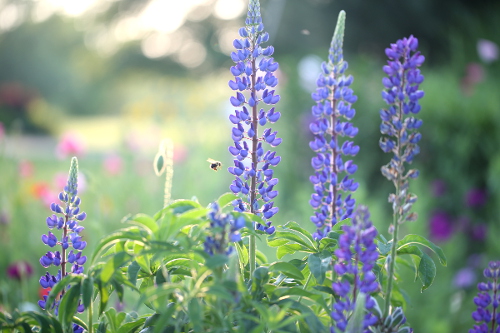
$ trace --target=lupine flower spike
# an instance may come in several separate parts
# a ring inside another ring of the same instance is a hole
[[[500,333],[500,311],[499,307],[500,301],[500,261],[491,261],[483,273],[488,280],[488,282],[482,282],[477,285],[479,291],[478,295],[474,298],[474,302],[478,309],[472,313],[472,317],[477,324],[473,328],[469,330],[469,333]]]
[[[86,243],[79,234],[85,229],[78,224],[86,218],[86,213],[80,211],[79,206],[81,202],[80,198],[77,196],[78,192],[77,188],[78,164],[76,157],[72,157],[71,165],[67,184],[59,195],[59,200],[63,205],[52,203],[50,207],[54,214],[45,219],[49,230],[58,230],[62,234],[58,237],[50,231],[42,236],[42,242],[51,248],[60,246],[62,250],[49,251],[40,258],[40,263],[43,267],[47,268],[53,265],[59,267],[57,274],[53,275],[48,272],[39,279],[40,285],[44,288],[52,288],[64,277],[70,273],[79,274],[83,273],[83,266],[86,261],[86,256],[82,255],[82,250],[86,247]],[[43,300],[38,301],[39,306],[43,309],[47,309],[47,296],[43,296]],[[55,301],[51,307],[57,315],[61,295]],[[85,310],[81,302],[76,310],[80,313]],[[78,331],[80,326],[75,324],[73,329]],[[67,264],[72,264],[69,272]]]
[[[418,143],[422,137],[418,130],[423,122],[413,116],[421,110],[419,99],[423,97],[425,93],[418,87],[425,80],[418,69],[426,59],[417,51],[418,41],[415,37],[411,36],[398,41],[385,50],[386,54],[389,59],[383,69],[387,76],[383,78],[382,82],[385,88],[381,95],[389,107],[380,111],[382,122],[380,129],[383,136],[380,140],[379,145],[384,152],[393,154],[391,161],[380,169],[386,178],[394,183],[395,193],[389,195],[389,200],[393,208],[392,245],[389,264],[388,281],[384,314],[389,316],[391,294],[394,274],[394,265],[396,257],[396,246],[398,239],[398,226],[406,221],[415,221],[418,215],[410,210],[417,199],[416,195],[409,193],[409,179],[418,177],[418,172],[415,168],[405,171],[405,165],[412,163],[414,156],[419,153]]]
[[[315,239],[319,240],[326,236],[337,222],[352,216],[355,206],[355,200],[351,195],[358,187],[358,183],[353,180],[352,176],[358,168],[349,158],[358,154],[359,147],[349,140],[358,133],[358,129],[350,123],[355,114],[355,110],[350,105],[358,100],[349,86],[353,81],[353,77],[344,75],[348,65],[344,60],[342,48],[345,20],[345,12],[341,10],[330,48],[328,63],[322,63],[322,72],[317,81],[317,91],[311,95],[316,104],[312,109],[312,113],[315,119],[310,125],[310,129],[314,135],[314,140],[310,142],[310,147],[317,154],[312,159],[311,164],[315,171],[310,180],[314,186],[314,192],[311,197],[310,204],[315,211],[311,219],[318,229],[313,235]]]
[[[274,198],[279,194],[273,187],[278,183],[278,179],[273,177],[273,168],[277,166],[281,159],[274,151],[267,150],[267,146],[276,147],[281,143],[282,139],[277,137],[277,131],[273,131],[270,127],[259,130],[269,123],[273,125],[280,117],[280,112],[275,111],[274,105],[279,101],[280,96],[275,94],[275,88],[278,82],[275,73],[278,68],[278,63],[271,57],[275,49],[271,46],[264,47],[260,45],[269,41],[269,34],[265,32],[260,13],[260,5],[258,0],[251,0],[249,4],[245,27],[240,28],[239,32],[240,38],[234,40],[233,44],[237,51],[231,52],[231,58],[236,64],[229,69],[236,79],[229,81],[229,87],[237,93],[229,99],[231,104],[237,108],[229,118],[234,125],[232,132],[233,146],[229,147],[229,152],[235,157],[233,166],[227,170],[236,177],[230,186],[232,192],[242,196],[233,203],[236,211],[255,213],[266,221],[264,225],[257,223],[256,228],[272,235],[275,229],[270,220],[279,210],[274,204]]]
[[[372,270],[378,258],[377,248],[374,240],[377,235],[377,231],[370,221],[370,216],[367,207],[361,206],[356,209],[351,225],[344,225],[342,228],[344,232],[339,239],[339,248],[334,252],[340,261],[334,266],[334,270],[340,278],[339,281],[333,283],[332,286],[334,293],[339,296],[338,300],[334,305],[331,315],[335,323],[335,327],[330,328],[332,333],[339,332],[345,332],[348,325],[348,321],[356,306],[356,302],[359,293],[365,294],[365,309],[369,310],[376,306],[376,301],[369,295],[379,290],[380,286]],[[378,319],[371,311],[363,311],[362,328],[362,332],[369,332],[368,327],[377,323]]]
[[[241,235],[238,231],[245,226],[245,219],[241,216],[236,218],[231,214],[225,214],[221,213],[217,202],[210,205],[210,210],[208,214],[208,218],[210,221],[210,225],[211,235],[207,236],[204,246],[205,250],[209,255],[220,254],[230,255],[234,251],[233,247],[228,245],[229,242],[237,242],[241,240]]]

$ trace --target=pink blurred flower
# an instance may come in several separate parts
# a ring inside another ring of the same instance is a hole
[[[111,175],[117,175],[121,173],[123,169],[123,161],[122,159],[119,155],[113,154],[106,157],[103,163],[103,166],[106,172]]]
[[[468,207],[477,207],[481,206],[485,204],[487,200],[487,193],[484,189],[473,188],[468,191],[465,197],[465,202]]]
[[[431,238],[437,241],[445,241],[450,238],[453,232],[453,228],[452,224],[451,219],[447,213],[440,211],[436,211],[438,212],[434,212],[429,221],[429,230]]]
[[[4,126],[2,122],[0,122],[0,141],[2,141],[5,136],[5,130]]]
[[[478,54],[482,61],[486,63],[490,63],[497,60],[499,56],[499,48],[497,44],[489,40],[483,39],[479,39],[477,43],[477,50]]]
[[[32,176],[34,171],[34,167],[32,162],[31,161],[23,160],[19,162],[19,174],[21,177],[22,178],[28,178]]]
[[[475,85],[483,81],[485,77],[485,73],[483,68],[481,64],[475,63],[469,63],[466,68],[465,75],[461,82],[462,90],[464,94],[471,95],[474,91]]]
[[[59,159],[62,159],[74,156],[80,156],[84,154],[85,148],[82,139],[76,135],[72,133],[65,133],[62,137],[58,144],[56,148],[56,154]]]
[[[21,279],[30,277],[33,273],[33,269],[31,265],[26,261],[18,261],[13,263],[7,267],[7,276],[12,279],[17,280],[21,280]]]

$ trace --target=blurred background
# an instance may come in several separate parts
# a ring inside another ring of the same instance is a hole
[[[46,271],[37,262],[46,250],[39,237],[47,231],[45,220],[51,213],[49,207],[66,182],[71,156],[79,157],[81,208],[88,213],[84,234],[88,255],[101,237],[123,226],[122,217],[140,212],[152,215],[163,206],[164,176],[156,177],[152,164],[162,138],[170,138],[174,144],[172,199],[196,197],[204,206],[229,190],[232,177],[225,169],[233,163],[226,147],[231,146],[229,89],[232,43],[246,16],[247,0],[0,0],[0,310],[29,309],[40,299],[38,277]],[[416,223],[404,225],[404,233],[420,233],[443,247],[448,258],[448,267],[439,267],[435,283],[422,294],[409,269],[401,267],[402,286],[411,300],[406,311],[415,332],[465,332],[474,325],[471,316],[476,287],[489,260],[500,260],[500,201],[500,61],[500,1],[446,0],[370,1],[352,0],[261,0],[263,19],[280,66],[279,103],[277,108],[283,115],[275,127],[284,141],[277,149],[283,160],[275,172],[279,179],[277,205],[281,208],[273,224],[294,220],[311,230],[309,198],[313,187],[309,183],[311,151],[308,146],[311,98],[321,61],[326,58],[339,10],[347,11],[344,52],[358,100],[353,124],[361,129],[355,141],[362,149],[356,158],[360,188],[356,194],[358,202],[368,205],[379,232],[385,235],[392,219],[387,197],[393,187],[380,173],[380,167],[391,159],[378,148],[382,83],[385,47],[411,33],[419,39],[421,52],[425,55],[422,112],[423,119],[421,153],[414,162],[422,175],[410,185],[419,198],[415,208],[420,216]],[[216,173],[208,168],[207,157],[222,161],[223,169]],[[262,248],[272,258],[274,250]]]

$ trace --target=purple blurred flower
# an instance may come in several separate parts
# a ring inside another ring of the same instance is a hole
[[[500,303],[500,261],[491,261],[483,273],[488,280],[488,282],[480,282],[477,286],[479,291],[478,295],[474,298],[474,302],[477,308],[472,314],[472,317],[477,324],[473,328],[469,330],[469,333],[500,333],[500,309],[498,308]]]
[[[455,274],[455,275],[453,279],[453,285],[458,288],[467,288],[471,286],[475,283],[476,279],[476,274],[472,268],[470,267],[466,267],[461,269]]]
[[[452,222],[450,216],[446,213],[442,211],[438,211],[433,213],[429,221],[429,229],[430,237],[438,241],[445,241],[450,238],[453,232],[453,227]]]
[[[477,207],[481,206],[485,204],[487,200],[487,193],[484,189],[473,188],[468,191],[465,197],[465,202],[468,207]]]
[[[479,56],[483,62],[488,63],[498,60],[499,56],[499,48],[497,44],[489,40],[483,39],[479,39],[477,43],[477,51]]]
[[[472,239],[479,241],[483,241],[486,239],[487,233],[487,225],[482,223],[478,223],[480,224],[475,224],[471,226],[471,231],[470,235]]]
[[[13,263],[7,267],[7,276],[15,280],[16,280],[20,281],[21,279],[30,277],[33,273],[33,269],[29,262],[25,261],[18,261]]]
[[[431,183],[432,193],[434,197],[440,197],[444,195],[446,193],[447,189],[447,185],[445,181],[440,179],[436,179]]]
[[[358,132],[358,128],[354,127],[350,122],[355,115],[355,109],[351,107],[352,103],[356,102],[357,98],[349,87],[353,81],[353,77],[344,75],[348,65],[344,60],[342,47],[344,32],[345,12],[341,10],[329,51],[328,62],[324,62],[321,67],[322,71],[317,80],[317,88],[312,97],[316,104],[312,108],[312,113],[315,118],[311,123],[309,127],[314,136],[308,145],[316,154],[310,162],[315,172],[310,178],[314,191],[309,202],[315,212],[310,218],[317,228],[313,236],[316,240],[320,240],[328,234],[336,223],[352,216],[355,206],[355,201],[351,193],[356,191],[359,185],[352,176],[357,170],[357,166],[353,162],[352,158],[358,153],[359,147],[350,141]]]

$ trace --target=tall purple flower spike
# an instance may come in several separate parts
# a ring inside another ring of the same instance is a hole
[[[43,267],[47,268],[53,265],[59,267],[57,274],[53,275],[48,272],[41,277],[39,281],[40,285],[44,288],[52,288],[63,278],[70,273],[77,274],[82,274],[84,269],[83,266],[86,261],[86,256],[82,255],[82,250],[86,247],[86,243],[79,234],[85,229],[78,224],[86,219],[86,213],[80,211],[79,206],[81,202],[80,198],[77,196],[78,192],[77,188],[78,164],[77,157],[72,157],[67,185],[58,197],[63,206],[52,202],[50,208],[55,213],[46,219],[46,223],[49,229],[54,230],[59,230],[62,236],[58,237],[50,231],[42,236],[42,242],[51,248],[60,246],[60,250],[53,251],[51,250],[40,258],[40,263]],[[62,295],[57,298],[51,308],[57,315],[59,305]],[[47,296],[43,296],[43,300],[38,301],[38,305],[43,309],[47,309]],[[79,325],[73,324],[73,332],[84,331]],[[77,310],[80,313],[84,311],[84,305],[79,303]],[[67,264],[72,264],[69,272]]]
[[[482,282],[477,285],[479,291],[478,295],[474,298],[474,302],[477,308],[472,314],[472,317],[477,324],[468,332],[470,333],[500,333],[500,311],[499,307],[500,301],[500,261],[492,261],[484,271],[484,275],[488,280],[488,282]]]
[[[355,309],[356,301],[358,293],[363,292],[366,296],[365,308],[369,310],[376,306],[376,301],[369,295],[381,288],[373,271],[378,255],[377,248],[374,240],[377,235],[377,231],[370,221],[370,215],[366,206],[361,206],[356,209],[351,225],[345,225],[341,228],[344,232],[339,239],[339,246],[335,253],[339,261],[334,267],[335,272],[339,275],[340,280],[332,283],[333,292],[340,297],[333,307],[334,309],[331,315],[336,324],[331,328],[331,332],[345,332],[347,327],[349,317]],[[367,328],[377,322],[378,318],[371,312],[367,311],[364,317],[363,324],[364,332],[370,332]],[[347,279],[348,276],[353,280]]]
[[[274,199],[279,193],[273,187],[278,183],[278,179],[273,177],[274,173],[273,168],[279,164],[281,157],[276,155],[276,151],[266,150],[268,146],[277,147],[283,140],[277,137],[277,131],[263,127],[268,123],[273,124],[280,118],[281,114],[275,110],[274,106],[280,99],[275,90],[278,80],[275,73],[279,66],[272,56],[274,49],[271,45],[263,48],[261,45],[269,40],[269,34],[265,32],[260,13],[260,5],[258,0],[251,0],[249,4],[246,25],[239,30],[240,38],[234,40],[233,44],[237,51],[231,52],[231,58],[236,64],[229,69],[236,79],[229,81],[229,87],[237,93],[229,99],[231,104],[237,108],[229,118],[233,125],[232,134],[234,145],[229,147],[229,151],[234,157],[234,165],[227,170],[236,177],[229,187],[234,194],[240,194],[240,198],[233,202],[236,211],[243,212],[251,212],[256,214],[266,221],[264,225],[257,223],[256,228],[272,235],[275,229],[270,220],[279,210],[274,204]]]
[[[424,78],[419,69],[426,58],[417,51],[418,45],[418,39],[412,36],[398,41],[385,51],[389,59],[383,69],[387,76],[383,78],[382,82],[385,88],[382,93],[383,100],[388,104],[388,108],[380,110],[381,124],[380,129],[383,136],[380,140],[379,144],[382,150],[387,153],[393,153],[393,157],[389,163],[381,168],[382,174],[394,184],[399,193],[390,195],[389,200],[393,204],[393,208],[399,210],[399,224],[408,221],[415,221],[417,217],[416,213],[410,213],[411,208],[417,197],[407,191],[409,178],[416,178],[419,174],[418,170],[412,169],[405,173],[405,163],[411,163],[420,150],[418,143],[422,137],[418,131],[423,121],[412,116],[420,112],[421,107],[419,101],[424,95],[423,91],[419,89],[419,85],[423,82]]]
[[[343,160],[359,153],[359,147],[349,140],[358,133],[358,129],[349,122],[355,116],[355,110],[350,106],[358,99],[349,87],[353,81],[353,77],[344,75],[348,65],[344,60],[342,48],[345,20],[345,12],[341,10],[329,51],[329,61],[322,64],[322,72],[317,81],[317,91],[311,95],[316,104],[312,109],[312,113],[315,119],[310,125],[310,129],[314,135],[314,139],[310,143],[310,148],[317,154],[310,160],[315,173],[309,178],[314,186],[314,191],[309,202],[315,211],[311,219],[318,229],[312,236],[319,241],[328,234],[336,223],[352,216],[355,206],[355,200],[351,195],[358,187],[352,176],[358,169],[351,159]]]

